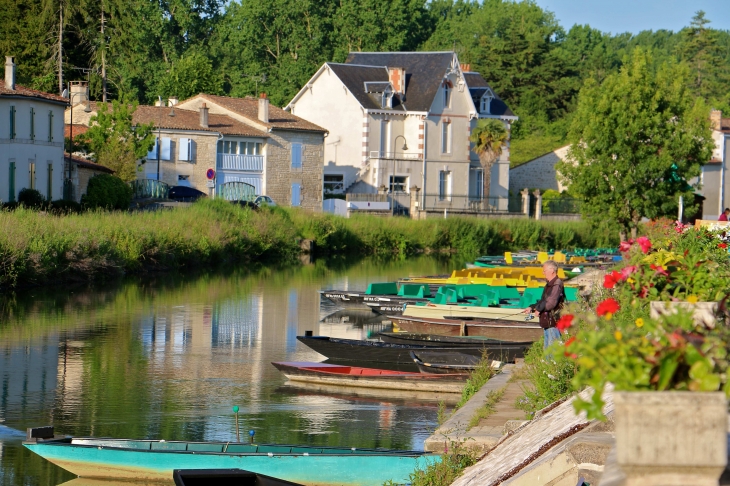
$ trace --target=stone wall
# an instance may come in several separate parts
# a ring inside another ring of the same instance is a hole
[[[322,212],[323,190],[324,144],[324,133],[313,132],[280,130],[274,129],[270,134],[266,148],[267,160],[265,172],[265,191],[278,205],[290,206],[292,202],[292,184],[301,184],[300,202],[302,208]],[[291,168],[291,143],[301,143],[303,147],[302,162],[302,168]]]
[[[538,188],[542,191],[549,189],[556,190],[560,192],[568,188],[560,182],[554,165],[561,160],[565,160],[569,145],[562,147],[514,168],[509,170],[509,189],[513,195],[517,195],[525,188],[533,189]]]

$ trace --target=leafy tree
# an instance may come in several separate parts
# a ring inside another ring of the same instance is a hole
[[[705,12],[700,9],[692,19],[690,26],[681,32],[681,41],[677,47],[681,59],[688,63],[693,73],[691,84],[695,93],[706,98],[720,95],[726,84],[727,78],[726,74],[727,64],[723,62],[717,33],[707,27],[710,22],[705,16]]]
[[[100,104],[98,114],[91,117],[89,130],[83,134],[82,139],[90,152],[92,152],[96,162],[115,171],[116,175],[124,181],[129,181],[135,179],[137,161],[145,156],[154,145],[153,124],[133,126],[132,118],[136,105],[131,106],[113,101],[111,112],[106,104]]]
[[[474,151],[478,154],[483,170],[483,182],[484,186],[483,191],[484,197],[489,197],[491,182],[491,168],[500,155],[509,138],[509,134],[502,122],[496,119],[480,119],[470,135],[470,140],[474,145]]]
[[[214,68],[210,59],[198,52],[189,52],[173,63],[166,75],[161,80],[157,91],[165,98],[172,96],[176,96],[183,99],[193,96],[199,93],[206,93],[219,95],[223,93],[223,79]]]
[[[634,233],[641,219],[675,214],[680,194],[691,202],[692,190],[685,182],[699,175],[702,165],[710,159],[714,145],[709,127],[709,110],[701,99],[697,100],[688,93],[688,69],[683,65],[666,63],[655,69],[650,52],[638,47],[619,73],[611,75],[601,84],[589,78],[580,93],[577,110],[571,124],[569,139],[572,145],[566,161],[558,164],[557,168],[569,185],[571,192],[583,200],[582,212],[591,218],[614,220],[621,228],[622,239],[630,229]]]

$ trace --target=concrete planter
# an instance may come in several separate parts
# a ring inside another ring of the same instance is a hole
[[[728,416],[727,401],[723,392],[614,392],[614,408],[617,461],[626,478],[625,486],[678,486],[682,485],[717,486],[727,463],[727,444]]]
[[[650,304],[650,317],[656,319],[665,314],[675,314],[678,308],[688,309],[693,311],[693,316],[695,325],[704,325],[713,329],[717,321],[718,302],[698,302],[694,303],[684,302],[674,302],[652,301]]]

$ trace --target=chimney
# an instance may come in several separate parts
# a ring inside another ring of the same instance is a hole
[[[471,67],[469,63],[462,63],[460,65],[462,72],[471,72]]]
[[[405,94],[405,78],[406,74],[404,68],[396,67],[388,67],[389,80],[394,89],[395,93],[401,95]]]
[[[718,131],[722,129],[721,124],[722,114],[721,110],[713,110],[710,112],[710,116],[711,128]]]
[[[258,119],[265,123],[269,123],[269,101],[265,93],[261,93],[258,102]]]
[[[69,100],[73,106],[74,103],[83,103],[87,102],[89,98],[88,93],[88,83],[85,81],[69,81],[70,90],[69,95]]]
[[[164,102],[160,99],[158,99],[157,101],[156,99],[154,106],[156,107],[160,107],[164,106]]]
[[[204,128],[208,128],[209,126],[208,120],[209,110],[205,102],[200,107],[200,126]]]
[[[168,101],[168,105],[171,107],[177,105],[179,100],[178,101],[178,97],[174,96],[171,96]]]
[[[15,72],[14,56],[6,56],[5,73],[5,88],[11,90],[15,90],[16,70]]]

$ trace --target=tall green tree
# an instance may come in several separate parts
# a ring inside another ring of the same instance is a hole
[[[82,139],[93,156],[96,162],[115,171],[115,175],[125,181],[133,180],[136,176],[137,161],[145,156],[154,144],[153,124],[134,126],[132,120],[136,105],[131,106],[114,101],[110,111],[106,104],[100,104],[98,114],[91,117],[89,129],[83,135]]]
[[[686,201],[692,201],[692,190],[686,182],[699,175],[703,164],[710,159],[714,145],[709,126],[709,110],[703,100],[694,98],[687,90],[689,73],[685,65],[664,63],[656,69],[650,51],[638,47],[619,73],[609,76],[601,85],[589,77],[580,93],[577,110],[573,118],[569,135],[571,146],[566,161],[556,166],[573,193],[585,201],[582,208],[584,214],[591,218],[615,221],[621,227],[621,235],[624,239],[628,231],[634,233],[641,219],[675,214],[679,196],[684,196]]]
[[[485,198],[489,197],[491,182],[491,168],[501,154],[509,139],[509,134],[503,123],[496,119],[480,119],[470,135],[470,140],[474,145],[474,151],[478,154],[483,171],[483,193]]]
[[[680,58],[688,64],[692,72],[691,86],[697,95],[708,98],[721,96],[727,89],[727,64],[723,60],[717,32],[709,28],[710,20],[705,17],[705,12],[700,9],[692,19],[690,26],[681,32],[681,40],[677,47]]]

